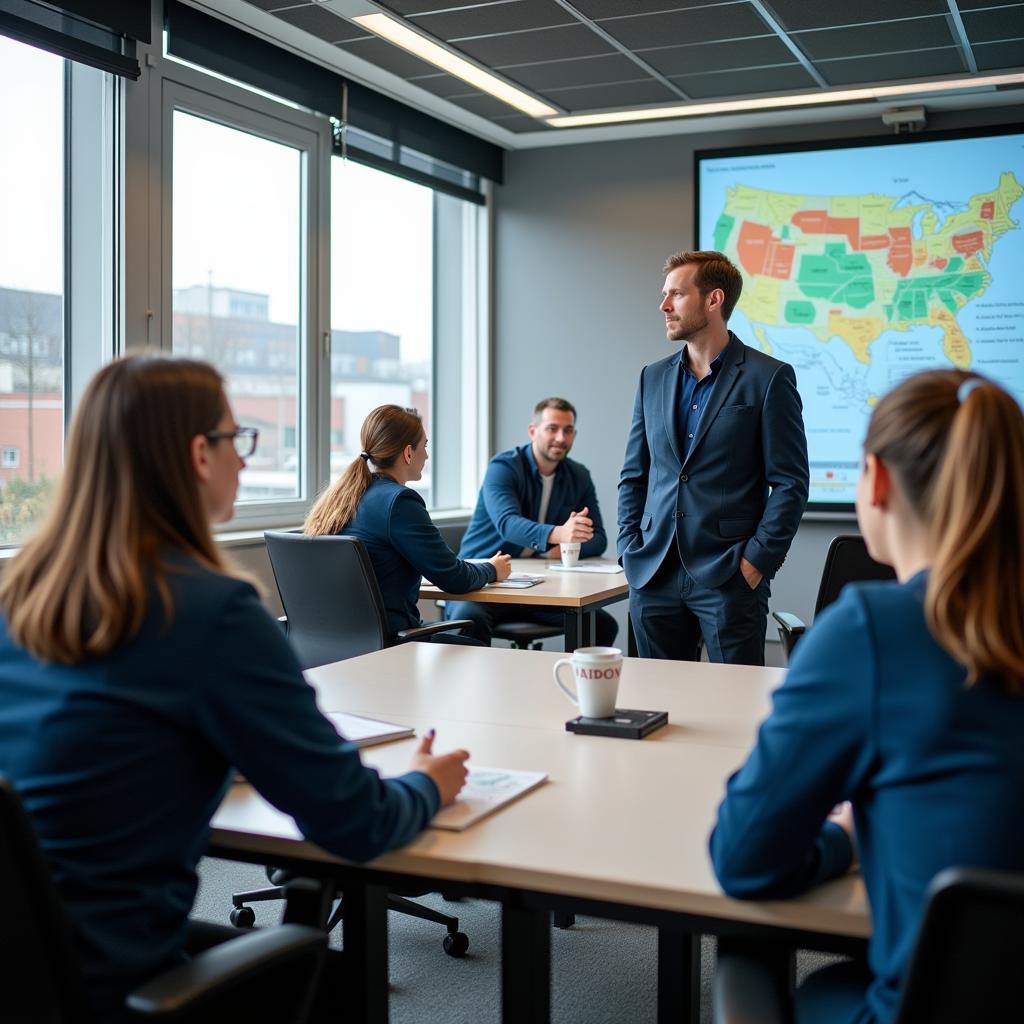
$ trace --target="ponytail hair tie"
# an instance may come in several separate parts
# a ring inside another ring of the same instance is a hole
[[[985,383],[984,379],[980,377],[970,377],[963,381],[959,386],[957,390],[957,399],[959,404],[962,404],[973,391]]]
[[[370,462],[370,456],[366,451],[362,451],[359,456],[364,462]]]

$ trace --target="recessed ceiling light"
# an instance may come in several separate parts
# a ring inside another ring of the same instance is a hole
[[[820,105],[866,100],[881,100],[903,96],[914,96],[928,93],[982,89],[990,89],[1000,85],[1024,84],[1024,72],[874,87],[761,97],[751,99],[723,101],[633,109],[585,114],[548,117],[545,123],[556,128],[579,127],[752,111],[792,107]]]
[[[487,72],[413,30],[395,19],[383,14],[371,14],[351,18],[355,23],[405,50],[521,111],[535,118],[547,118],[558,114],[558,110],[522,90]]]

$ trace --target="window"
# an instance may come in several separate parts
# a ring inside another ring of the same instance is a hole
[[[4,225],[0,256],[0,444],[3,448],[0,477],[0,544],[18,542],[42,513],[61,467],[64,429],[63,334],[64,247],[63,242],[64,170],[64,60],[0,36],[0,137],[18,140],[18,159],[0,160],[0,224]]]
[[[361,451],[360,428],[368,412],[383,403],[418,409],[430,442],[430,457],[423,480],[413,483],[433,509],[454,508],[474,502],[478,476],[476,439],[480,433],[479,389],[475,374],[480,335],[477,305],[478,225],[484,212],[479,206],[367,166],[335,156],[331,176],[331,285],[330,472],[333,479]]]
[[[65,428],[70,408],[88,376],[113,349],[116,278],[114,271],[116,105],[120,97],[112,76],[0,35],[0,138],[16,141],[11,158],[0,161],[0,535],[0,546],[16,545],[32,530],[49,504],[62,463]],[[66,364],[65,352],[74,353],[70,366]]]
[[[172,345],[175,352],[210,361],[222,372],[238,423],[260,429],[259,447],[241,476],[239,502],[301,497],[296,431],[302,417],[300,375],[303,340],[301,311],[304,287],[303,237],[304,155],[300,149],[178,109],[173,112],[173,312]]]

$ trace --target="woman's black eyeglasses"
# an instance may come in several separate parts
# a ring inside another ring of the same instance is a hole
[[[240,427],[233,431],[207,431],[202,435],[212,442],[224,439],[231,439],[239,457],[245,459],[251,457],[256,450],[259,433],[258,428]]]

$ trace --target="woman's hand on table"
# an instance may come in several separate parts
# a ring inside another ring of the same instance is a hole
[[[422,772],[432,779],[438,789],[442,807],[452,803],[465,784],[468,772],[466,765],[469,755],[467,751],[461,749],[440,755],[433,754],[432,747],[435,735],[434,729],[421,739],[417,750],[412,759],[410,770]]]

